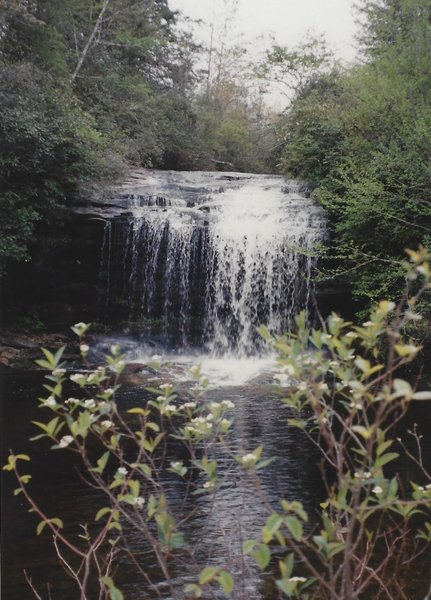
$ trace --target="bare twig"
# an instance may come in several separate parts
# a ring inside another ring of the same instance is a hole
[[[70,83],[73,84],[75,81],[80,71],[88,53],[93,44],[96,37],[99,33],[100,28],[103,20],[104,15],[109,5],[110,0],[103,0],[103,4],[93,29],[82,51],[78,61],[75,69],[70,79]]]

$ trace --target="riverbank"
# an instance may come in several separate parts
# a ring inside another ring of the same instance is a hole
[[[57,333],[49,333],[29,334],[12,331],[6,331],[0,338],[0,364],[1,368],[20,370],[34,370],[40,368],[35,365],[35,360],[41,357],[41,348],[43,347],[55,352],[61,347],[67,345],[67,354],[63,357],[67,360],[74,360],[79,359],[79,347],[72,335],[68,336],[65,332]]]

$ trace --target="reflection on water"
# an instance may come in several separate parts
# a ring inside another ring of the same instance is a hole
[[[321,493],[315,454],[299,431],[287,427],[278,398],[269,384],[256,378],[248,384],[228,385],[229,374],[222,371],[220,362],[215,362],[213,373],[223,378],[225,386],[209,389],[207,399],[218,401],[229,399],[235,403],[234,420],[227,448],[217,450],[219,487],[215,495],[188,496],[187,505],[183,506],[186,484],[173,474],[166,474],[165,482],[167,498],[179,515],[194,514],[181,528],[192,548],[195,573],[209,563],[227,564],[234,574],[245,570],[246,598],[262,598],[258,573],[253,563],[244,560],[241,554],[242,542],[259,534],[267,515],[266,502],[277,508],[277,498],[300,499],[311,513]],[[59,516],[64,519],[67,531],[77,531],[77,524],[84,522],[93,522],[97,499],[83,484],[67,452],[49,452],[49,444],[26,442],[35,432],[29,420],[42,418],[35,399],[40,395],[41,376],[37,373],[6,377],[4,410],[9,424],[4,441],[5,447],[31,453],[33,478],[30,490],[43,504],[49,516]],[[5,545],[3,585],[7,600],[23,600],[33,597],[21,573],[25,567],[40,591],[46,596],[46,581],[53,590],[52,598],[73,600],[78,596],[72,582],[58,565],[48,537],[35,535],[36,517],[28,514],[21,498],[11,496],[12,478],[5,479],[4,505]],[[231,455],[252,451],[259,446],[265,447],[264,456],[274,459],[263,475],[260,496],[256,496],[254,488],[239,466],[231,459]],[[141,578],[124,558],[117,578],[127,597],[136,600],[154,598],[155,591],[143,586]],[[157,576],[157,568],[152,553],[135,532],[129,532],[130,547],[152,576]],[[149,397],[143,386],[123,386],[117,397],[118,406],[124,411]],[[186,580],[184,566],[178,564],[174,584],[178,598],[183,596],[182,589]],[[239,363],[234,370],[230,360],[227,364],[245,380],[246,364]],[[249,364],[247,373],[254,377],[259,369]],[[160,579],[160,589],[164,597],[170,597],[168,592]],[[270,364],[263,361],[260,370]],[[181,373],[176,364],[173,373]]]
[[[234,420],[226,449],[216,448],[219,486],[215,495],[186,496],[186,483],[172,474],[166,473],[164,481],[167,496],[179,519],[192,514],[192,518],[182,522],[181,529],[192,550],[192,555],[185,565],[180,562],[172,566],[174,595],[163,581],[151,550],[136,532],[128,531],[129,547],[156,584],[157,591],[144,583],[126,556],[122,558],[116,579],[127,599],[148,600],[158,597],[184,599],[183,586],[207,564],[224,565],[237,575],[235,598],[251,600],[273,600],[278,594],[259,573],[253,560],[242,557],[241,547],[244,540],[259,536],[270,507],[277,508],[279,498],[300,500],[311,517],[324,495],[319,473],[317,453],[300,431],[286,426],[287,409],[282,407],[275,391],[270,384],[269,362],[247,369],[247,363],[228,361],[228,369],[223,371],[221,362],[212,362],[204,357],[190,357],[171,365],[170,374],[180,382],[184,379],[184,367],[193,363],[201,362],[224,385],[208,389],[208,399],[216,401],[228,399],[235,403]],[[101,499],[84,486],[68,452],[50,452],[48,444],[30,444],[27,440],[35,431],[29,420],[42,418],[36,402],[42,381],[39,373],[16,373],[4,379],[4,415],[8,425],[4,433],[3,448],[29,452],[33,457],[31,491],[46,509],[48,516],[59,516],[64,519],[67,532],[78,535],[78,523],[92,523]],[[24,600],[34,598],[22,574],[25,567],[44,599],[76,600],[78,596],[75,586],[58,564],[48,535],[35,536],[37,519],[29,514],[21,496],[13,497],[13,479],[7,476],[3,491],[3,539],[4,543],[2,597],[8,600]],[[250,452],[259,446],[264,446],[264,456],[275,459],[262,474],[260,491],[257,495],[253,484],[240,467],[230,459],[231,455]],[[118,405],[123,411],[144,401],[149,396],[142,385],[126,385],[118,392]],[[411,414],[399,435],[407,439],[406,430],[417,420],[426,432],[430,412],[419,406],[420,415]],[[427,565],[423,572],[412,571],[411,600],[423,599],[415,591],[423,579]],[[417,477],[408,465],[400,462],[392,468],[404,470],[407,479]],[[177,448],[173,447],[169,459],[175,461]],[[203,486],[204,478],[197,473],[197,483]],[[430,455],[430,445],[426,442],[425,457]],[[229,380],[229,370],[234,372],[233,380]],[[243,377],[235,380],[237,371]],[[49,596],[47,581],[52,589]]]

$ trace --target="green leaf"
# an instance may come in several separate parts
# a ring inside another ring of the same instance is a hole
[[[383,455],[376,459],[374,465],[376,468],[380,468],[386,464],[399,457],[398,453],[393,452],[391,453],[387,453]]]
[[[272,336],[267,328],[263,325],[262,325],[257,328],[257,333],[267,342],[269,342],[273,340]]]
[[[374,431],[370,428],[365,428],[364,426],[356,425],[352,427],[352,430],[360,435],[366,440],[368,440],[371,436],[373,432]]]
[[[105,576],[100,579],[100,580],[106,587],[109,591],[109,594],[110,600],[124,600],[124,597],[121,591],[115,586],[114,582],[111,577],[107,576]]]
[[[242,550],[244,554],[250,554],[250,553],[257,544],[258,543],[254,540],[248,540],[244,541],[242,546]]]
[[[61,519],[57,518],[53,518],[48,521],[53,525],[56,525],[58,529],[62,529],[64,526],[64,525]]]
[[[134,468],[138,468],[144,475],[150,478],[151,478],[152,474],[152,471],[150,466],[146,464],[140,463],[133,463],[131,466]]]
[[[291,577],[293,571],[294,563],[294,553],[290,553],[285,557],[284,561],[279,561],[279,565],[280,571],[283,577],[283,578],[287,579]]]
[[[29,456],[25,454],[17,454],[19,455],[15,455],[15,459],[18,460],[30,461],[31,460]]]
[[[58,365],[66,348],[66,346],[62,346],[56,353],[54,357],[56,361],[56,362]]]
[[[47,424],[36,421],[31,421],[32,423],[44,431],[51,437],[53,437],[56,431],[56,429],[59,419],[59,417],[55,417]]]
[[[306,428],[307,424],[307,422],[303,420],[293,419],[294,418],[289,418],[287,421],[290,426],[299,428],[299,429],[303,430]]]
[[[148,415],[148,411],[142,408],[137,407],[127,410],[127,413],[132,414],[137,414],[144,415],[142,416]]]
[[[37,525],[37,527],[36,531],[37,535],[40,535],[42,532],[48,521],[44,520]]]
[[[119,436],[115,435],[112,435],[110,439],[110,442],[109,447],[113,449],[114,451],[118,446],[119,440]]]
[[[219,568],[210,566],[208,567],[207,567],[200,573],[199,578],[199,583],[200,585],[204,585],[214,579],[215,575],[219,572]]]
[[[45,356],[50,365],[52,369],[55,369],[57,365],[58,364],[54,355],[48,350],[44,348],[41,348],[41,350]]]
[[[285,517],[284,521],[288,529],[296,541],[302,541],[303,529],[302,523],[299,520],[299,519],[293,516]]]
[[[194,584],[188,584],[184,587],[184,591],[187,593],[192,593],[196,599],[201,597],[203,592],[201,588],[198,585]]]
[[[132,496],[136,498],[137,497],[139,496],[140,489],[140,485],[139,481],[135,480],[130,480],[128,483]]]
[[[271,541],[274,536],[270,533],[266,527],[263,527],[262,532],[262,539],[263,543],[267,544]]]
[[[256,471],[259,470],[260,470],[266,467],[273,462],[274,462],[275,458],[276,457],[269,457],[269,458],[259,461],[255,466]]]
[[[368,374],[371,368],[371,365],[369,361],[361,357],[357,357],[354,363],[364,374]]]
[[[123,485],[124,485],[124,480],[122,479],[114,479],[114,481],[110,484],[109,489],[114,489]]]
[[[64,525],[61,519],[57,518],[54,518],[50,519],[42,520],[38,525],[36,531],[37,535],[40,535],[47,524],[50,524],[55,526],[59,529],[63,529]]]
[[[160,428],[158,424],[153,422],[148,422],[146,425],[148,428],[156,432],[157,434],[160,430]]]
[[[412,345],[413,344],[397,344],[395,345],[395,349],[400,357],[407,357],[414,358],[418,352],[422,349],[421,347]]]
[[[232,592],[234,588],[234,580],[232,576],[228,571],[222,570],[219,574],[217,578],[223,590],[226,595],[230,595]]]
[[[153,453],[159,443],[160,443],[164,436],[164,433],[160,433],[153,439],[145,439],[142,444],[144,449],[148,451],[151,455]]]
[[[52,369],[52,364],[47,361],[43,359],[34,360],[36,361],[34,362],[39,366],[43,368],[51,371]]]
[[[332,543],[328,544],[328,552],[327,557],[330,558],[341,552],[345,550],[345,544],[342,542],[334,542],[336,543]]]
[[[122,593],[118,588],[114,587],[109,590],[110,598],[110,600],[124,600],[124,597]]]
[[[97,468],[94,468],[90,469],[90,471],[102,474],[104,470],[109,459],[110,454],[109,451],[105,453],[97,460]]]
[[[3,465],[3,470],[7,471],[11,471],[14,470],[16,463],[17,460],[22,460],[29,461],[31,460],[29,456],[24,454],[20,454],[16,455],[10,454],[8,457],[8,464],[4,466]]]
[[[393,443],[393,441],[391,440],[387,440],[387,441],[380,443],[377,447],[376,451],[376,455],[379,456],[383,454]]]
[[[85,410],[80,413],[77,422],[77,427],[76,431],[73,435],[79,435],[83,438],[87,437],[92,422],[91,415],[89,411]]]
[[[260,544],[257,549],[252,552],[252,555],[255,559],[260,569],[263,570],[269,563],[271,556],[269,548],[266,544]]]
[[[147,513],[150,518],[157,512],[158,508],[157,500],[156,499],[154,495],[150,495],[148,499],[147,508]]]
[[[391,498],[395,497],[398,491],[398,484],[396,478],[393,478],[390,482],[388,490],[386,495],[387,499],[391,499]]]
[[[303,507],[302,502],[295,501],[289,502],[285,500],[281,500],[281,505],[283,509],[287,512],[294,512],[298,516],[304,521],[308,522],[308,516]]]
[[[161,395],[163,395],[162,390],[155,388],[151,387],[147,387],[146,390],[158,396]]]
[[[266,523],[266,527],[268,531],[272,534],[274,534],[280,527],[283,522],[283,519],[280,514],[274,513],[267,519]]]
[[[95,520],[96,521],[100,520],[103,516],[109,513],[110,515],[111,511],[111,508],[107,507],[103,507],[96,513]]]
[[[183,534],[176,532],[171,535],[169,546],[173,550],[181,548],[185,546],[185,542]]]
[[[281,580],[277,580],[276,583],[278,589],[283,592],[286,596],[291,597],[294,593],[297,587],[297,582],[295,581],[292,582],[287,579],[283,579]]]

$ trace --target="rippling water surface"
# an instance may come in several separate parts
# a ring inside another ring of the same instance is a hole
[[[272,358],[260,361],[224,359],[192,356],[171,363],[171,369],[163,376],[184,386],[184,369],[199,361],[213,382],[207,394],[208,400],[230,399],[235,405],[233,411],[234,423],[228,438],[228,448],[219,454],[219,487],[215,495],[188,496],[187,506],[183,506],[185,491],[183,483],[174,475],[166,475],[165,483],[168,497],[176,511],[194,514],[181,530],[194,549],[195,568],[202,568],[209,562],[228,562],[235,573],[244,569],[241,547],[242,541],[258,535],[267,515],[263,502],[264,497],[276,507],[279,498],[300,499],[311,514],[322,493],[315,453],[299,431],[286,426],[287,417],[271,384]],[[84,486],[67,452],[49,452],[43,444],[29,444],[25,440],[34,433],[34,427],[22,419],[22,413],[36,419],[41,417],[35,399],[41,376],[33,373],[7,380],[7,401],[5,406],[10,424],[4,444],[18,451],[28,451],[33,457],[34,478],[30,489],[42,501],[48,513],[63,517],[69,532],[84,521],[92,522],[98,498]],[[8,600],[32,598],[21,572],[25,566],[38,587],[49,581],[53,589],[52,597],[67,600],[77,598],[76,591],[58,565],[47,536],[38,537],[33,534],[37,520],[27,513],[22,502],[12,500],[7,489],[4,496],[8,518],[5,523],[7,550],[4,560],[3,578]],[[263,455],[274,459],[262,476],[261,498],[257,497],[253,486],[242,470],[226,457],[231,453],[243,454],[261,445],[265,448]],[[118,575],[127,599],[152,599],[155,591],[147,588],[127,562],[123,561]],[[131,547],[153,577],[160,579],[160,590],[169,597],[150,551],[143,540],[135,533],[129,531]],[[118,396],[118,404],[122,410],[144,403],[148,395],[144,388],[150,381],[140,385],[124,385]],[[237,580],[247,589],[246,598],[268,598],[254,566],[247,562],[245,570],[246,578]],[[186,580],[184,568],[179,563],[174,584],[179,597]]]
[[[121,336],[100,340],[95,355],[101,357],[114,341],[121,343],[132,369],[118,393],[117,404],[124,415],[129,407],[144,406],[150,395],[146,388],[171,380],[183,394],[191,384],[187,371],[195,363],[210,380],[206,398],[210,401],[232,400],[232,426],[226,438],[226,447],[217,449],[219,485],[215,494],[188,495],[183,481],[167,471],[163,477],[167,497],[177,516],[186,518],[180,527],[193,553],[186,565],[179,561],[171,564],[174,576],[171,590],[166,585],[149,547],[136,531],[127,532],[132,551],[155,585],[144,584],[126,556],[121,559],[116,579],[127,600],[151,600],[156,597],[185,599],[182,586],[208,564],[226,564],[236,576],[235,600],[273,600],[278,597],[270,578],[259,574],[253,561],[243,558],[241,548],[243,540],[259,536],[270,507],[277,508],[280,498],[301,501],[312,519],[324,495],[316,450],[299,429],[287,427],[288,414],[273,384],[275,359],[259,340],[255,327],[263,322],[276,333],[287,329],[298,310],[310,308],[315,246],[326,237],[323,215],[295,181],[284,185],[280,177],[237,174],[155,172],[137,175],[118,192],[107,221],[101,259],[101,284],[105,291],[102,306],[106,316],[115,322],[124,320]],[[3,389],[3,415],[7,424],[3,438],[3,451],[28,452],[32,457],[32,480],[28,487],[49,515],[63,518],[66,532],[76,537],[80,523],[92,523],[102,498],[83,484],[78,467],[65,451],[49,452],[49,444],[27,442],[36,431],[30,420],[42,420],[36,397],[42,395],[41,373],[6,373]],[[3,494],[3,597],[7,600],[26,600],[34,597],[23,577],[24,567],[44,599],[75,600],[80,596],[58,562],[46,532],[38,538],[35,534],[37,519],[28,512],[21,495],[14,497],[12,478],[6,476]],[[248,453],[262,445],[264,457],[274,459],[262,473],[259,491],[231,455]],[[153,354],[162,354],[167,366],[162,375],[143,369]],[[173,443],[167,460],[182,458],[178,446]],[[407,465],[392,463],[410,476]],[[418,421],[426,428],[429,413]],[[421,579],[421,573],[412,573],[412,581]],[[106,208],[99,208],[100,216],[106,217]]]

